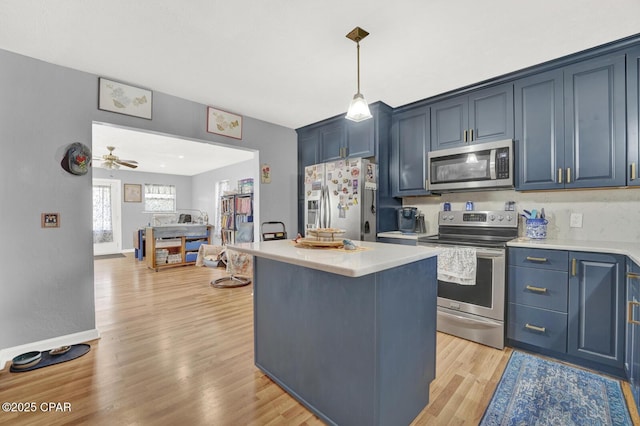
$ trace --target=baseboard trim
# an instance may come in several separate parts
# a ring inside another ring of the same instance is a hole
[[[96,329],[95,329],[85,331],[66,335],[26,344],[3,349],[0,350],[0,371],[10,367],[10,362],[15,356],[32,351],[43,351],[66,345],[76,344],[98,339],[100,338],[100,332]]]

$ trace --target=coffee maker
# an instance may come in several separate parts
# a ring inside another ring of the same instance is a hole
[[[403,207],[398,209],[397,216],[397,222],[398,230],[403,233],[415,233],[416,227],[416,222],[417,208],[413,207]]]

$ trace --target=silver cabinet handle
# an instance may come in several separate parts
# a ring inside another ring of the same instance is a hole
[[[632,163],[631,164],[631,174],[630,178],[631,180],[635,180],[636,178],[636,163],[634,162]]]
[[[547,293],[547,288],[538,287],[529,285],[528,286],[527,284],[525,288],[530,291],[538,293]]]
[[[528,256],[527,255],[526,260],[530,261],[539,262],[547,262],[547,258],[535,257]]]
[[[566,183],[571,183],[571,168],[567,168],[566,177]]]
[[[464,142],[467,142],[467,136],[468,132],[465,128],[464,133],[464,138],[463,136]]]
[[[528,322],[526,325],[525,323],[525,328],[535,331],[543,333],[546,332],[546,328],[545,327],[541,327],[529,324]]]
[[[631,272],[627,273],[627,278],[634,279],[640,279],[640,274],[635,273]]]
[[[563,183],[563,172],[562,168],[559,168],[558,171],[558,183]]]

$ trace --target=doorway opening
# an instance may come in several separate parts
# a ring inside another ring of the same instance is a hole
[[[116,254],[121,252],[122,244],[121,221],[120,186],[120,180],[110,179],[93,179],[93,245],[94,255]]]
[[[254,240],[259,234],[260,214],[259,210],[260,200],[260,163],[258,150],[205,141],[105,123],[94,122],[92,127],[93,177],[97,179],[108,179],[120,181],[118,201],[122,199],[122,184],[138,186],[142,189],[148,184],[173,185],[176,189],[176,216],[182,213],[205,217],[217,228],[213,230],[213,241],[219,240],[221,231],[214,221],[220,200],[216,188],[219,181],[229,180],[230,189],[235,189],[239,180],[252,178],[254,182],[253,204]],[[137,233],[153,223],[154,212],[145,210],[144,193],[138,202],[125,201],[121,206],[120,247],[119,252],[133,252]],[[102,156],[108,153],[107,146],[115,147],[113,153],[121,159],[135,160],[137,167],[103,167]]]

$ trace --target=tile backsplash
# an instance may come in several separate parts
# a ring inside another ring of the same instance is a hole
[[[475,210],[503,210],[506,201],[515,201],[517,212],[521,213],[524,209],[531,210],[544,208],[548,224],[547,239],[562,239],[600,241],[640,242],[640,188],[626,189],[611,188],[612,189],[551,191],[547,192],[517,192],[513,190],[504,190],[443,194],[439,196],[417,197],[408,197],[403,199],[403,206],[417,207],[425,216],[428,233],[437,233],[437,216],[444,202],[450,202],[453,210],[464,210],[466,201],[473,201]],[[570,218],[572,213],[582,214],[582,228],[570,228]],[[520,217],[519,235],[524,236],[524,220]]]

